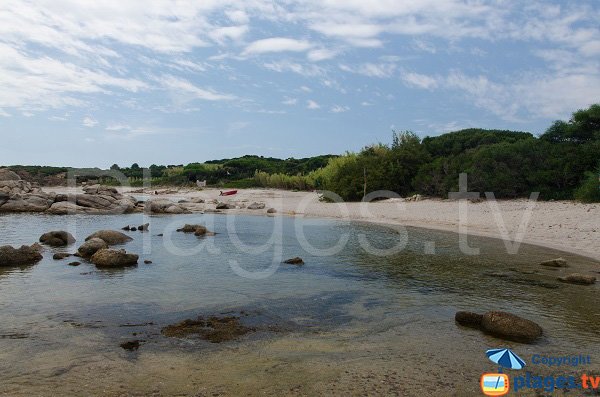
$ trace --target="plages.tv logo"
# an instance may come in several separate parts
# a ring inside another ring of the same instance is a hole
[[[493,362],[499,365],[498,373],[484,373],[480,379],[480,384],[482,392],[487,396],[502,396],[508,393],[510,389],[510,383],[508,375],[507,375],[502,372],[504,368],[520,370],[525,366],[525,362],[518,356],[509,349],[491,349],[486,351],[487,357]]]

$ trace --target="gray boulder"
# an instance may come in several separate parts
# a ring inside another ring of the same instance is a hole
[[[214,208],[218,210],[229,209],[233,209],[236,207],[232,205],[227,203],[221,202],[219,202],[216,206],[216,208]]]
[[[6,181],[11,180],[16,181],[21,179],[18,174],[8,169],[4,168],[0,168],[0,181]]]
[[[39,242],[54,247],[66,246],[75,242],[76,241],[72,234],[65,231],[50,231],[52,232],[45,233],[39,238]]]
[[[176,214],[187,213],[187,211],[179,205],[167,199],[155,199],[146,201],[144,206],[144,210],[146,213],[161,214]]]
[[[30,246],[24,245],[19,248],[15,248],[11,246],[0,246],[0,267],[17,266],[30,265],[38,262],[43,258],[37,246]]]
[[[101,230],[92,234],[85,239],[85,242],[94,238],[98,238],[105,241],[109,245],[123,244],[132,240],[132,238],[118,231],[110,230]]]
[[[132,266],[138,265],[137,264],[139,256],[134,254],[129,254],[124,250],[105,249],[101,249],[94,254],[91,258],[90,261],[98,267],[101,268],[110,268]]]
[[[254,210],[260,210],[265,208],[266,207],[265,203],[259,203],[255,202],[249,205],[248,205],[247,209]]]
[[[274,208],[269,208],[267,211],[268,214],[273,214],[277,213],[277,210]]]
[[[85,258],[89,258],[95,254],[99,250],[108,248],[108,244],[103,240],[99,238],[95,237],[88,240],[79,247],[78,252],[79,256]]]

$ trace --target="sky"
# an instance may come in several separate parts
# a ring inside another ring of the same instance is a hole
[[[181,164],[253,154],[283,158],[355,151],[371,143],[391,141],[392,130],[412,130],[422,137],[470,127],[506,129],[543,133],[553,120],[568,119],[572,111],[600,102],[600,1],[427,0],[247,0],[157,1],[1,0],[0,5],[0,164],[58,165],[80,167],[122,165]]]

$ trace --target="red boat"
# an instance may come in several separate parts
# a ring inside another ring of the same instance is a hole
[[[220,196],[228,196],[237,194],[237,190],[232,190],[228,191],[220,191]]]

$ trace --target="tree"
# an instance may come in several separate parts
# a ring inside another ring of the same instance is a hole
[[[109,168],[112,170],[118,170],[116,171],[120,170],[120,168],[118,164],[114,164]]]

